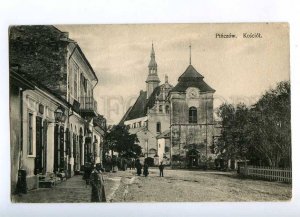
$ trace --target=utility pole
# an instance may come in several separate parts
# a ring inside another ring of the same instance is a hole
[[[147,159],[149,156],[148,153],[149,155],[148,143],[148,139],[146,139],[147,152]]]
[[[170,99],[170,165],[172,169],[172,145],[173,147],[172,141],[173,143],[172,136],[172,113],[173,109],[172,102]]]
[[[208,139],[207,141],[208,138],[208,134],[207,136],[208,132],[207,130],[208,124],[208,115],[207,100],[208,99],[206,94],[205,100],[206,106],[205,104],[206,110],[206,165],[207,167],[208,153]]]

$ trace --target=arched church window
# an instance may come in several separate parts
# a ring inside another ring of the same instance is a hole
[[[190,107],[189,110],[189,123],[197,123],[197,109],[194,107]]]
[[[162,105],[159,105],[159,112],[163,112],[163,108]]]
[[[159,122],[157,122],[156,127],[156,131],[157,133],[161,133],[161,123]]]
[[[165,110],[166,108],[166,112],[168,115],[170,111],[169,106],[170,105],[166,105]]]
[[[156,149],[152,148],[149,150],[149,154],[156,154]]]

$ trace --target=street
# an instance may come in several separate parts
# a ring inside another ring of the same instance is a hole
[[[108,202],[191,202],[214,201],[269,201],[290,200],[292,193],[292,189],[291,185],[283,183],[246,179],[240,179],[235,173],[210,171],[164,170],[165,177],[159,177],[158,169],[151,167],[149,177],[140,176],[136,176],[134,170],[120,171],[113,173],[104,173],[106,196]],[[13,195],[14,202],[45,203],[69,203],[90,202],[90,186],[86,186],[82,176],[78,175],[67,180],[50,189],[44,188],[30,191],[26,194],[21,196]]]

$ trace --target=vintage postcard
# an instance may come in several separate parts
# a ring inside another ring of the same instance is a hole
[[[15,203],[80,203],[103,202],[147,202],[288,201],[292,198],[291,121],[290,82],[290,51],[288,23],[253,23],[203,24],[192,24],[83,25],[28,25],[10,26],[9,30],[10,123],[11,177],[11,201]]]

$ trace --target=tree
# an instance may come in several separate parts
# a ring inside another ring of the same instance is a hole
[[[222,130],[221,135],[216,141],[213,147],[216,153],[225,160],[234,159],[247,159],[254,164],[270,166],[279,167],[291,167],[291,126],[290,119],[291,115],[290,110],[290,82],[284,81],[278,84],[275,89],[270,89],[263,94],[256,104],[249,108],[244,104],[239,104],[235,107],[230,104],[223,104],[219,107],[217,115],[222,119]]]
[[[141,147],[135,143],[139,141],[138,140],[137,136],[134,134],[130,134],[127,127],[123,125],[115,125],[109,131],[106,135],[105,144],[105,150],[107,153],[110,149],[112,152],[112,156],[114,151],[115,152],[119,152],[119,155],[123,157],[136,157],[140,155],[141,151]]]
[[[290,120],[291,116],[290,109],[290,84],[287,80],[279,83],[275,89],[271,89],[264,94],[254,106],[252,110],[254,114],[252,118],[252,133],[251,140],[254,149],[258,152],[262,159],[262,160],[266,162],[268,166],[272,166],[276,167],[281,166],[286,167],[291,165],[291,124]]]
[[[249,110],[245,104],[238,104],[236,108],[233,105],[224,103],[220,106],[218,110],[217,114],[222,120],[222,127],[221,136],[217,140],[214,146],[215,151],[216,149],[216,154],[219,154],[221,158],[225,160],[234,159],[245,159],[246,157],[249,145],[248,129],[247,125],[249,116]]]

